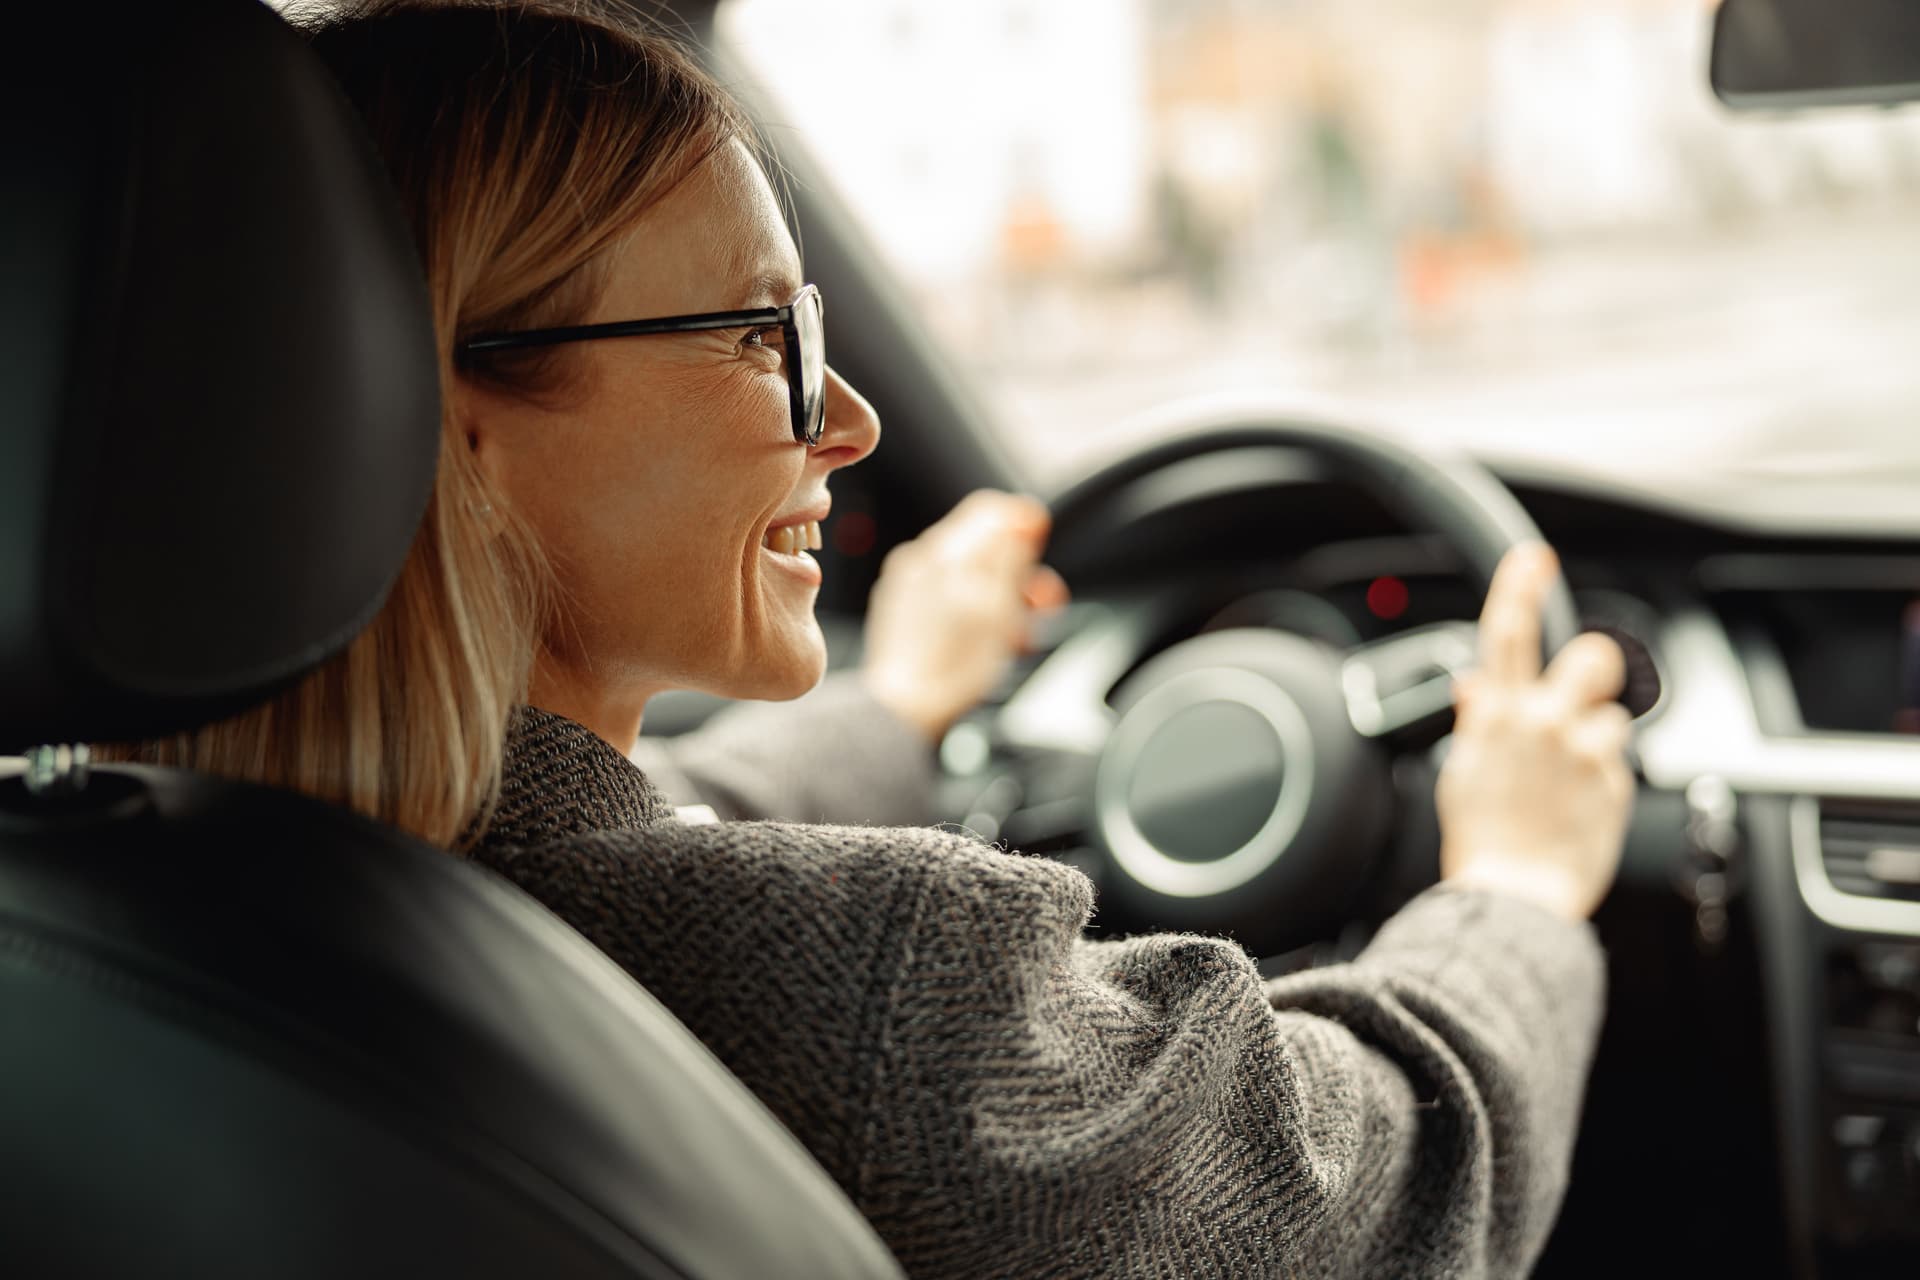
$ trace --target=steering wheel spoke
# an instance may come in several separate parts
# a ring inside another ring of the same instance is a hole
[[[1154,620],[1146,613],[1101,607],[1050,653],[1003,703],[993,721],[992,736],[995,747],[1020,754],[1069,755],[1097,760],[1110,738],[1119,717],[1107,700],[1110,692],[1147,649]]]
[[[1350,649],[1341,665],[1341,684],[1352,726],[1364,737],[1417,743],[1434,741],[1451,724],[1454,680],[1473,665],[1477,649],[1477,627],[1469,622],[1444,622],[1421,627]]]

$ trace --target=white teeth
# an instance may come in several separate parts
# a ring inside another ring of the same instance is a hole
[[[763,543],[768,549],[780,554],[796,554],[802,551],[822,549],[824,545],[820,525],[816,520],[768,530]]]

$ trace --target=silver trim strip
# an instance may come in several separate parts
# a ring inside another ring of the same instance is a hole
[[[1669,674],[1667,711],[1637,731],[1636,744],[1643,771],[1651,784],[1680,791],[1700,775],[1718,774],[1738,791],[1765,794],[1920,800],[1920,741],[1893,736],[1839,734],[1773,737],[1761,730],[1741,662],[1721,624],[1709,612],[1697,607],[1674,612],[1662,632],[1661,648]]]
[[[1681,790],[1700,775],[1718,774],[1739,792],[1789,796],[1789,845],[1800,897],[1817,918],[1834,927],[1873,933],[1920,937],[1920,904],[1864,897],[1839,891],[1825,873],[1819,826],[1819,797],[1920,800],[1920,741],[1865,735],[1770,736],[1762,732],[1742,662],[1718,619],[1701,608],[1673,613],[1663,633],[1663,649],[1672,676],[1668,712],[1640,731],[1636,745],[1647,780],[1658,786]]]
[[[1796,878],[1803,899],[1818,918],[1836,927],[1865,932],[1920,937],[1920,903],[1887,900],[1846,893],[1836,888],[1826,874],[1819,827],[1820,813],[1818,798],[1804,795],[1791,801],[1789,815],[1790,841]]]
[[[1144,887],[1171,897],[1198,898],[1229,893],[1254,879],[1275,863],[1297,835],[1307,813],[1314,779],[1314,742],[1306,717],[1294,700],[1274,683],[1244,670],[1222,667],[1187,672],[1169,679],[1142,698],[1121,721],[1097,770],[1095,786],[1095,818],[1119,867]],[[1223,701],[1248,708],[1265,718],[1279,737],[1284,765],[1274,809],[1258,831],[1239,848],[1212,862],[1194,863],[1169,857],[1141,833],[1127,808],[1127,793],[1138,758],[1147,740],[1172,717],[1206,701]]]

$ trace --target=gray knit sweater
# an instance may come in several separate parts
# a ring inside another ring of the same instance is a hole
[[[515,720],[501,811],[474,855],[544,901],[657,995],[808,1147],[916,1277],[1390,1277],[1523,1275],[1539,1252],[1560,1201],[1601,1006],[1603,960],[1589,930],[1488,892],[1431,890],[1390,921],[1358,961],[1266,983],[1232,942],[1185,935],[1091,942],[1079,936],[1092,908],[1090,883],[1075,870],[932,829],[738,822],[686,826],[640,770],[581,725],[530,709]],[[837,695],[798,719],[786,742],[808,771],[873,767],[877,794],[915,784],[925,760],[904,760],[870,707]]]

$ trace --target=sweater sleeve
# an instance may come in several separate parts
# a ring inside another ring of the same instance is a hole
[[[1329,1142],[1353,1148],[1349,1212],[1329,1219],[1322,1248],[1338,1253],[1365,1239],[1380,1274],[1396,1273],[1405,1257],[1451,1258],[1445,1273],[1525,1276],[1544,1247],[1564,1194],[1588,1072],[1596,1048],[1604,1002],[1604,959],[1589,925],[1567,923],[1518,898],[1441,886],[1402,909],[1355,962],[1291,976],[1266,986],[1281,1037],[1309,1075],[1334,1092],[1365,1100],[1348,1117],[1328,1117]]]
[[[797,822],[916,825],[934,820],[934,752],[918,731],[873,699],[853,672],[836,672],[806,696],[788,703],[736,702],[697,729],[672,737],[640,739],[631,758],[677,805],[706,804],[724,820],[776,819]]]
[[[1247,954],[1228,941],[1175,934],[1108,942],[1082,939],[1092,888],[1077,871],[933,831],[742,824],[605,833],[507,859],[501,868],[575,924],[659,997],[807,1144],[915,1276],[1506,1276],[1524,1272],[1556,1210],[1599,1005],[1599,954],[1586,930],[1480,894],[1431,894],[1406,909],[1355,964],[1263,986]]]

